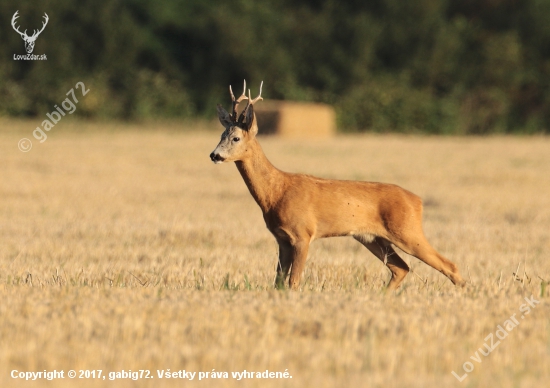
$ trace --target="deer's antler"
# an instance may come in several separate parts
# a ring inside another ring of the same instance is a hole
[[[42,17],[46,19],[45,20],[41,29],[39,30],[34,30],[33,36],[29,37],[26,33],[27,29],[23,32],[19,31],[18,27],[16,25],[16,20],[19,16],[18,13],[18,9],[14,14],[11,21],[11,24],[14,30],[19,33],[24,40],[34,41],[39,34],[43,31],[49,20],[49,18],[47,14],[46,14]]]
[[[258,101],[263,99],[261,96],[263,81],[262,81],[260,86],[260,90],[258,96],[254,99],[251,98],[251,93],[249,88],[248,92],[249,96],[248,95],[248,100],[247,105],[239,117],[238,122],[241,123],[244,121],[246,113],[246,112],[251,104],[252,105]]]
[[[11,21],[11,24],[14,30],[17,32],[23,37],[23,36],[28,37],[26,34],[26,29],[23,33],[19,31],[18,27],[16,27],[16,20],[19,16],[18,13],[18,9],[14,14]]]
[[[42,27],[38,32],[36,29],[31,38],[35,38],[43,31],[49,20],[49,18],[47,14],[45,12],[45,15],[43,17],[45,20]]]
[[[245,95],[246,87],[246,80],[244,80],[243,89],[242,95],[237,99],[235,99],[235,97],[232,91],[232,89],[231,84],[229,87],[230,93],[232,100],[232,109],[231,120],[236,123],[237,117],[237,107],[240,102],[244,99],[248,99],[249,98]]]

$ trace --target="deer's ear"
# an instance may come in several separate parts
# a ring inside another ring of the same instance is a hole
[[[250,104],[247,109],[246,114],[246,129],[249,133],[250,134],[254,136],[257,134],[258,130],[257,121],[254,112],[253,106],[254,105]]]
[[[232,121],[229,113],[219,104],[217,106],[218,117],[220,121],[221,124],[226,128],[227,128],[231,127],[232,123]]]

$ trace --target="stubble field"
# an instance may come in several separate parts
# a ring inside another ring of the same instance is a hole
[[[397,294],[382,292],[390,271],[352,238],[336,238],[313,242],[300,291],[275,291],[273,286],[278,246],[265,227],[260,211],[233,164],[215,165],[207,158],[218,142],[221,131],[199,131],[192,125],[135,125],[59,123],[42,145],[31,136],[37,122],[0,120],[0,387],[127,387],[217,386],[238,387],[541,387],[550,379],[550,309],[549,298],[550,261],[550,139],[541,137],[446,138],[401,136],[342,136],[329,140],[305,141],[267,137],[259,138],[267,157],[280,169],[331,178],[379,181],[398,184],[424,198],[424,230],[432,246],[457,264],[469,285],[464,289],[456,289],[449,280],[413,257],[402,255],[413,269]],[[65,379],[53,381],[12,379],[12,372],[54,370],[65,370]],[[230,372],[288,372],[293,379],[233,379]],[[203,380],[159,379],[157,370],[209,372]],[[109,381],[109,372],[149,370],[154,379]],[[107,379],[67,379],[67,370],[100,370]],[[21,137],[33,139],[33,148],[25,154],[16,145]],[[212,370],[229,373],[227,379],[211,378]],[[525,314],[526,297],[534,299],[529,314]],[[499,341],[498,326],[511,328]],[[505,323],[514,313],[518,324]]]

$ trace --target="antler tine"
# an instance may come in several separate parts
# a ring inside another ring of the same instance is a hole
[[[233,121],[237,121],[237,107],[240,102],[244,99],[248,99],[249,98],[245,95],[246,87],[246,80],[244,80],[243,87],[243,91],[241,96],[237,99],[236,100],[232,90],[231,84],[229,88],[230,89],[230,93],[232,100],[233,104],[232,109],[232,114],[231,116]]]
[[[20,34],[21,36],[25,35],[26,37],[26,31],[25,29],[25,33],[20,32],[18,28],[17,26],[16,28],[16,19],[19,18],[18,11],[18,9],[14,14],[12,18],[12,19],[11,23],[14,30]]]
[[[45,15],[43,17],[45,20],[41,29],[39,30],[35,30],[33,37],[40,35],[43,30],[44,30],[46,25],[48,24],[49,18],[47,14],[45,12]]]
[[[250,104],[254,104],[255,103],[259,100],[263,100],[263,98],[261,97],[263,82],[262,80],[260,87],[259,95],[253,100],[250,101]],[[249,99],[250,97],[250,89],[249,91]]]
[[[244,121],[245,115],[250,105],[252,105],[258,101],[263,99],[261,96],[263,82],[262,80],[260,87],[260,91],[258,96],[254,99],[251,98],[251,92],[249,88],[248,91],[248,98],[247,96],[248,101],[247,105],[243,111],[241,113],[239,117],[238,122],[241,123]]]
[[[238,100],[239,102],[243,100],[241,99],[245,99],[247,98],[245,94],[246,88],[246,80],[244,80],[243,85],[243,90],[242,94],[239,98]]]

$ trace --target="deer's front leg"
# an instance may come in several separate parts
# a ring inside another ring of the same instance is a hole
[[[279,247],[279,260],[277,266],[276,276],[275,283],[275,288],[280,289],[284,288],[287,276],[292,264],[293,254],[292,255],[293,250],[291,244],[287,241],[281,239],[277,239]]]
[[[309,247],[309,240],[299,240],[291,244],[292,263],[290,277],[289,281],[289,285],[291,289],[297,289],[299,285],[306,261]]]

